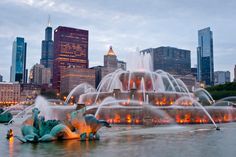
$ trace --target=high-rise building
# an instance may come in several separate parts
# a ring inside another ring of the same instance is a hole
[[[40,64],[44,65],[45,68],[49,68],[51,69],[51,73],[52,73],[53,67],[53,46],[52,33],[52,29],[50,21],[50,17],[48,20],[48,25],[45,30],[45,39],[42,41],[41,54]]]
[[[10,80],[11,82],[15,82],[26,83],[27,81],[27,77],[26,60],[26,56],[27,44],[24,39],[25,38],[20,37],[16,37],[16,39],[13,43],[12,56],[12,60],[10,76]]]
[[[30,83],[36,84],[39,85],[48,84],[48,85],[50,84],[51,74],[51,69],[49,68],[45,68],[44,65],[40,64],[38,64],[38,63],[34,65],[30,71],[30,75],[29,80],[30,78]]]
[[[191,73],[191,55],[189,50],[180,49],[172,47],[159,47],[157,48],[151,48],[140,51],[140,53],[150,53],[152,59],[153,65],[153,69],[154,71],[160,69],[165,71],[171,74],[176,75],[187,75]]]
[[[213,48],[213,34],[209,27],[203,29],[198,31],[198,40],[197,55],[197,59],[198,81],[206,82],[204,83],[207,85],[214,85],[214,67]]]
[[[235,64],[234,71],[234,82],[236,82],[236,66]]]
[[[126,70],[126,63],[123,61],[118,60],[116,55],[112,48],[112,47],[111,45],[106,55],[104,55],[104,65],[101,69],[101,79],[108,74],[111,73],[120,68],[124,70]]]
[[[65,93],[67,94],[74,88],[78,85],[82,83],[87,83],[94,87],[95,87],[95,71],[94,69],[80,68],[72,67],[68,67],[66,68],[62,68],[61,71],[61,87],[60,91],[63,95]]]
[[[66,67],[71,66],[78,68],[88,68],[88,44],[89,32],[86,30],[79,29],[60,26],[54,30],[54,51],[53,72],[53,88],[59,91],[60,91],[60,73],[61,69]]]
[[[3,77],[4,76],[0,75],[0,82],[3,82]]]
[[[118,60],[116,55],[112,48],[112,46],[111,45],[108,51],[104,57],[104,66],[97,66],[90,68],[95,70],[96,78],[96,87],[97,87],[102,79],[108,74],[113,72],[118,69],[121,69],[126,70],[126,62],[119,60]]]
[[[110,46],[109,50],[105,56],[104,54],[104,67],[108,67],[112,69],[117,69],[118,66],[117,63],[118,62],[117,57],[112,48],[112,46]]]
[[[230,82],[230,72],[228,71],[215,71],[214,74],[214,85],[215,85],[226,84],[224,83]]]

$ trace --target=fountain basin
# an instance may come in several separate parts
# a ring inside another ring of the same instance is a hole
[[[236,115],[235,104],[227,101],[223,102],[216,102],[206,90],[200,88],[190,92],[184,83],[179,79],[177,79],[168,73],[161,70],[153,71],[144,70],[138,71],[124,71],[120,69],[105,76],[100,83],[97,90],[76,95],[73,89],[69,96],[73,95],[78,98],[79,96],[78,103],[87,105],[87,113],[92,113],[99,119],[103,119],[114,124],[128,124],[147,125],[170,124],[172,123],[185,124],[213,123],[216,128],[217,126],[215,123],[220,123],[236,121]]]
[[[134,106],[118,107],[120,106],[114,107],[105,106],[100,109],[97,118],[106,120],[108,122],[114,124],[121,124],[144,125],[150,125],[173,124],[175,123],[180,124],[203,124],[212,123],[208,116],[204,112],[200,107],[192,107],[194,106],[188,107],[173,106],[165,107],[159,107],[153,106],[148,108],[141,106]],[[236,108],[232,107],[222,107],[224,106],[218,107],[208,106],[204,107],[216,123],[224,123],[236,121]],[[95,113],[98,108],[94,108],[86,112],[90,113]]]

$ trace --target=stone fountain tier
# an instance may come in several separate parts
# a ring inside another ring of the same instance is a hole
[[[114,107],[104,106],[101,108],[97,118],[106,120],[110,123],[117,124],[124,124],[147,125],[170,124],[176,123],[183,124],[192,124],[211,123],[209,118],[200,107],[186,106],[188,107],[182,106],[175,106],[159,107],[154,106],[146,108],[140,105],[135,106],[118,106]],[[207,111],[212,117],[215,122],[219,123],[223,123],[236,121],[236,107],[226,107],[221,106],[219,107],[209,106],[205,106]],[[87,113],[96,113],[96,108],[87,111]]]
[[[115,89],[111,92],[100,92],[99,94],[94,92],[95,93],[89,93],[81,95],[80,98],[79,102],[82,103],[83,103],[87,106],[89,106],[95,104],[100,104],[105,99],[109,97],[112,97],[118,100],[134,100],[142,102],[146,102],[147,101],[152,104],[154,104],[158,106],[169,106],[173,104],[178,98],[188,96],[194,98],[194,96],[192,93],[176,92],[167,92],[169,91],[164,92],[150,91],[143,92],[134,88],[129,91],[122,91],[119,89]],[[186,106],[188,106],[188,102],[186,102]],[[147,98],[148,96],[148,100]]]

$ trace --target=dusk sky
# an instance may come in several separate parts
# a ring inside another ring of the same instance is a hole
[[[103,56],[108,50],[110,44],[120,60],[131,61],[130,54],[135,53],[137,46],[140,50],[152,47],[169,46],[191,50],[191,60],[192,68],[197,62],[196,54],[197,40],[197,30],[210,26],[213,32],[214,54],[214,64],[215,70],[229,70],[232,76],[234,66],[236,63],[236,0],[138,0],[1,0],[0,3],[0,62],[0,74],[3,75],[5,81],[9,81],[12,52],[12,44],[16,36],[24,37],[27,43],[27,68],[30,70],[34,63],[39,63],[41,55],[41,42],[44,38],[44,32],[47,25],[48,15],[50,15],[53,29],[59,26],[65,26],[89,30],[89,56],[90,66],[103,65]]]

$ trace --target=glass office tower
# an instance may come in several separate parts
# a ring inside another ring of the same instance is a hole
[[[10,81],[13,82],[27,83],[27,78],[26,61],[26,56],[27,44],[24,39],[25,38],[20,37],[16,37],[16,39],[13,43],[12,55],[12,59],[11,72]]]
[[[197,57],[197,75],[198,81],[202,81],[203,82],[207,85],[214,85],[214,67],[213,48],[213,34],[209,27],[203,29],[198,31],[198,38]]]
[[[42,41],[41,55],[40,64],[44,65],[45,68],[49,68],[51,69],[51,73],[52,73],[53,67],[53,47],[52,32],[52,28],[50,24],[50,20],[48,24],[48,25],[45,30],[45,40]]]

